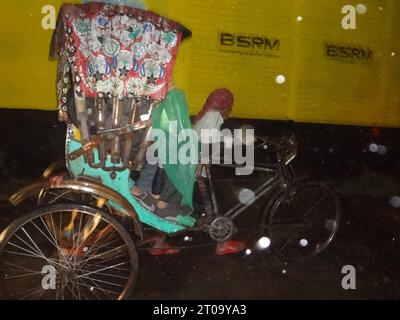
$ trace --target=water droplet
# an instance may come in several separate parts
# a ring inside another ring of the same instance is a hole
[[[369,145],[369,151],[372,152],[377,152],[378,150],[378,145],[374,143],[373,143]]]
[[[282,271],[283,274],[286,274],[287,272],[284,268]]]
[[[393,57],[397,54],[395,52],[391,52],[391,56]]]
[[[301,239],[299,242],[300,246],[302,247],[306,247],[308,244],[308,240],[304,239]]]
[[[336,221],[332,219],[328,219],[325,223],[325,227],[327,230],[332,231],[335,229],[336,225]]]
[[[356,9],[357,13],[361,14],[365,14],[368,10],[366,5],[364,4],[358,4],[356,7]]]
[[[282,84],[286,82],[286,77],[283,75],[278,75],[275,80],[277,82],[275,83]]]
[[[239,201],[244,204],[248,205],[253,203],[255,200],[255,195],[253,191],[249,189],[243,188],[245,189],[241,189],[238,195]]]
[[[268,248],[270,246],[271,242],[271,240],[267,237],[263,237],[258,240],[256,245],[258,249],[262,250]]]
[[[381,155],[385,155],[387,151],[387,148],[383,145],[379,145],[378,148],[377,153]]]
[[[299,16],[295,19],[299,22],[302,22],[303,21],[303,17],[301,16]]]
[[[400,197],[398,196],[393,196],[392,198],[391,196],[390,202],[391,206],[395,208],[400,208]]]

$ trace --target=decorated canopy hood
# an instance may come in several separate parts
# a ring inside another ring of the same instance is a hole
[[[121,98],[126,97],[145,97],[155,100],[163,100],[171,84],[172,72],[181,40],[191,35],[190,31],[180,24],[160,16],[152,12],[130,7],[112,5],[100,3],[77,4],[66,4],[61,7],[56,28],[53,37],[51,49],[51,56],[58,54],[60,59],[58,79],[59,83],[59,98],[60,108],[66,107],[68,89],[74,87],[76,96],[83,97],[89,97],[104,96]]]

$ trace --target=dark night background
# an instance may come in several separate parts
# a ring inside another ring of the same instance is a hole
[[[178,256],[151,257],[144,251],[140,251],[140,267],[139,279],[133,298],[142,299],[328,299],[336,298],[353,299],[400,299],[400,276],[399,272],[400,252],[400,209],[392,206],[389,200],[394,196],[400,196],[399,174],[400,164],[400,152],[399,129],[389,129],[373,130],[367,127],[303,124],[289,122],[230,119],[226,125],[233,128],[245,124],[255,125],[256,134],[276,137],[289,132],[295,133],[300,141],[300,149],[295,165],[299,172],[306,172],[312,177],[323,179],[335,188],[342,202],[342,219],[337,238],[324,253],[308,262],[300,264],[283,264],[272,255],[256,253],[249,256],[243,254],[221,257],[214,255],[212,246],[185,250]],[[64,156],[65,124],[57,122],[56,112],[0,109],[0,222],[2,228],[12,220],[15,213],[6,199],[12,192],[38,178],[49,163]],[[254,230],[253,225],[263,205],[263,198],[250,207],[241,218],[239,237],[247,240]],[[357,271],[357,289],[346,291],[341,288],[342,267],[349,264],[355,266]],[[368,151],[371,143],[385,145],[387,152],[383,155]],[[181,239],[170,239],[177,242]]]

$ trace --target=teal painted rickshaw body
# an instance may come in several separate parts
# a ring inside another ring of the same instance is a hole
[[[118,172],[116,170],[114,180],[111,175],[111,172],[103,170],[102,168],[93,168],[86,163],[83,155],[73,160],[68,159],[68,155],[83,147],[79,140],[74,138],[73,128],[70,124],[67,131],[66,146],[65,152],[66,150],[67,167],[70,174],[73,178],[89,178],[100,182],[104,185],[115,191],[125,198],[132,206],[135,210],[141,223],[145,224],[165,233],[170,234],[185,230],[187,227],[172,221],[167,220],[160,217],[143,207],[132,194],[131,190],[134,184],[133,180],[130,177],[130,173],[129,169]],[[109,167],[116,166],[111,161],[110,155],[107,155],[106,166]],[[109,201],[111,206],[118,210],[122,209],[119,204]],[[99,161],[98,160],[97,152],[94,152],[95,162]]]

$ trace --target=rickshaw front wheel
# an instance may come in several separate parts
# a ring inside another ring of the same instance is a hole
[[[98,208],[74,204],[55,204],[36,209],[32,212],[17,219],[6,228],[0,236],[0,290],[2,297],[7,299],[92,300],[116,300],[129,298],[136,282],[138,270],[138,259],[135,245],[129,234],[118,221]]]
[[[262,234],[270,239],[271,246],[271,250],[284,261],[305,261],[324,251],[333,240],[337,232],[340,220],[340,206],[338,198],[332,189],[328,186],[322,183],[316,182],[306,182],[290,186],[278,196],[271,207],[267,207],[268,212],[263,213],[264,221],[262,227]]]

